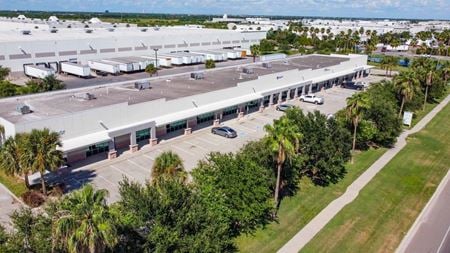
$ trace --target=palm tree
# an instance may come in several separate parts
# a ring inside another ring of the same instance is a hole
[[[39,172],[41,179],[42,191],[44,195],[47,195],[46,187],[44,179],[44,175],[46,171],[53,171],[59,168],[64,162],[63,155],[62,151],[56,149],[61,146],[60,136],[57,132],[52,132],[46,128],[42,130],[33,129],[29,136],[25,144],[24,151],[22,157],[22,161],[23,167],[28,168],[33,173]]]
[[[151,76],[153,76],[157,71],[157,69],[154,64],[150,64],[146,66],[145,71],[145,72]]]
[[[299,142],[302,137],[302,135],[291,121],[286,117],[282,117],[279,119],[274,121],[274,125],[266,125],[265,129],[267,133],[267,139],[268,145],[273,152],[276,157],[277,174],[275,191],[274,198],[276,206],[278,206],[280,188],[281,176],[282,171],[285,161],[290,157],[296,154],[299,148]]]
[[[28,188],[29,186],[28,174],[29,172],[25,165],[23,161],[23,154],[26,141],[26,138],[28,138],[28,134],[18,134],[14,137],[10,137],[4,142],[0,152],[0,169],[4,171],[8,175],[25,175],[25,183]]]
[[[184,181],[187,179],[186,171],[185,173],[182,160],[179,155],[171,151],[165,151],[158,156],[155,160],[152,169],[151,174],[152,182],[158,182],[159,178],[166,177],[174,177]]]
[[[368,93],[364,92],[359,92],[361,93],[356,93],[347,99],[346,113],[347,119],[349,119],[351,122],[353,126],[353,137],[352,148],[352,152],[353,154],[356,148],[356,135],[358,126],[363,116],[364,111],[369,107],[369,102]],[[351,163],[353,163],[353,156],[352,154]]]
[[[257,61],[256,60],[256,58],[259,54],[260,56],[260,46],[255,44],[256,45],[251,45],[250,48],[251,53],[253,58],[253,62]]]
[[[91,185],[86,185],[81,189],[76,191],[67,196],[60,202],[56,203],[55,210],[53,217],[52,227],[53,235],[53,248],[63,247],[70,253],[74,253],[78,252],[87,253],[104,252],[107,247],[111,249],[117,244],[117,230],[109,211],[109,208],[106,202],[106,198],[109,193],[105,190],[100,190],[96,191]]]
[[[392,70],[393,68],[396,64],[396,58],[392,56],[384,56],[381,63],[381,68],[386,70],[386,76],[391,76],[392,74]]]
[[[4,141],[5,137],[5,130],[4,126],[0,124],[0,147],[1,147]]]
[[[401,117],[403,110],[404,105],[406,101],[410,101],[413,97],[415,92],[420,84],[419,80],[418,80],[416,75],[415,72],[414,72],[410,70],[409,70],[401,72],[398,76],[395,77],[394,82],[394,86],[396,90],[398,93],[402,98],[399,114],[399,117]]]

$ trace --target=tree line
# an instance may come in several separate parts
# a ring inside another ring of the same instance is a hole
[[[53,75],[48,76],[41,80],[33,79],[27,82],[22,86],[14,84],[7,80],[6,79],[10,73],[10,69],[0,66],[0,98],[37,93],[57,90],[64,89],[65,85]]]

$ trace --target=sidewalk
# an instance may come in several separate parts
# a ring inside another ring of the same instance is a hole
[[[20,199],[19,199],[12,194],[4,185],[0,183],[0,225],[4,226],[7,230],[11,228],[10,221],[10,216],[14,211],[19,209],[23,204]]]
[[[408,135],[413,134],[423,129],[433,118],[433,117],[447,105],[450,99],[450,94],[438,105],[420,121],[411,129],[403,132],[398,138],[394,148],[390,149],[382,156],[358,178],[349,186],[344,194],[333,201],[314,218],[277,252],[282,253],[296,253],[300,251],[329,221],[349,203],[353,201],[358,195],[361,189],[366,186],[385,165],[407,144],[406,139]]]

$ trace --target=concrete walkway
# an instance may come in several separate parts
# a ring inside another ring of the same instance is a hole
[[[390,149],[349,186],[344,194],[333,201],[324,209],[302,229],[287,243],[277,252],[282,253],[296,253],[300,251],[323,227],[349,203],[353,201],[358,195],[361,189],[366,186],[385,165],[407,144],[406,139],[408,135],[416,133],[425,127],[439,111],[447,105],[450,99],[450,94],[438,105],[420,121],[411,129],[403,132],[398,138],[394,148]]]
[[[14,211],[19,209],[20,207],[24,205],[22,201],[18,198],[8,189],[2,184],[0,182],[0,225],[4,226],[8,230],[12,228],[10,221],[10,216]]]

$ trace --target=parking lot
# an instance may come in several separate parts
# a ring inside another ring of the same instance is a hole
[[[275,110],[275,107],[265,109],[263,113],[256,112],[245,116],[241,119],[232,119],[221,123],[238,131],[238,138],[230,139],[211,134],[211,127],[200,129],[187,136],[181,136],[168,140],[164,140],[154,147],[146,146],[142,147],[140,151],[132,154],[126,151],[117,158],[113,160],[103,160],[103,156],[98,158],[101,161],[90,163],[85,165],[79,164],[58,172],[63,180],[68,190],[79,188],[83,183],[91,183],[98,188],[106,189],[110,192],[109,201],[113,202],[119,200],[118,184],[124,177],[142,183],[149,179],[152,165],[155,158],[164,151],[171,150],[179,155],[183,160],[186,170],[190,171],[195,167],[199,160],[203,159],[208,153],[216,151],[223,152],[235,152],[245,144],[250,141],[259,139],[264,136],[264,125],[270,123],[275,119],[280,117],[283,113]],[[345,106],[345,98],[356,92],[353,90],[336,87],[318,93],[326,99],[324,105],[316,105],[307,103],[303,103],[297,100],[291,100],[288,103],[298,106],[305,111],[310,111],[319,110],[325,114],[334,113]]]

